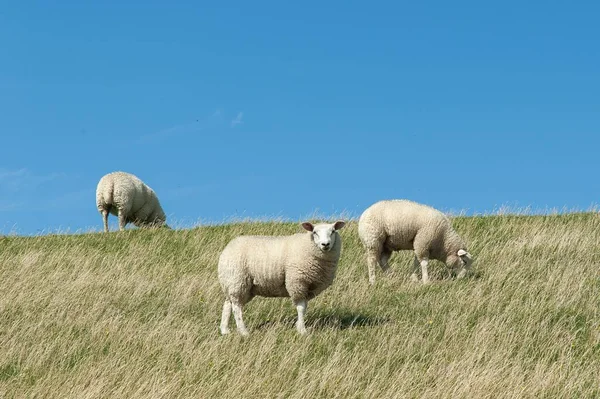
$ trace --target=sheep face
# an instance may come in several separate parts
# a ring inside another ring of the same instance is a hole
[[[337,237],[337,230],[341,229],[346,223],[342,221],[338,221],[332,224],[320,224],[314,225],[308,222],[302,223],[302,227],[306,230],[312,233],[312,239],[315,244],[321,251],[326,252],[330,251],[335,245]]]
[[[471,254],[464,249],[460,249],[456,254],[449,255],[446,261],[447,266],[455,270],[459,270],[459,274],[463,275],[469,270],[470,270],[473,263],[473,258]]]

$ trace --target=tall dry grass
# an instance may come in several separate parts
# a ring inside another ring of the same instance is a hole
[[[432,265],[434,281],[429,287],[409,281],[411,254],[394,254],[391,273],[383,277],[378,270],[378,283],[373,287],[368,285],[364,254],[353,222],[341,231],[344,247],[337,277],[332,287],[309,303],[307,318],[308,336],[299,336],[294,329],[296,313],[289,300],[257,298],[246,307],[245,318],[252,335],[246,340],[234,333],[224,338],[217,333],[222,301],[216,277],[217,256],[228,241],[238,234],[287,234],[301,230],[293,223],[245,223],[177,231],[129,231],[106,234],[60,235],[37,237],[5,237],[0,240],[0,398],[161,398],[262,397],[310,398],[323,397],[358,398],[549,398],[600,397],[600,250],[600,218],[592,213],[545,216],[495,216],[454,218],[454,226],[470,245],[468,250],[476,256],[475,275],[463,281],[449,280],[443,264]]]

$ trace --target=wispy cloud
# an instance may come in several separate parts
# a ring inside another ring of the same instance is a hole
[[[176,136],[182,136],[194,134],[206,129],[212,128],[224,123],[222,119],[223,115],[223,109],[216,109],[213,113],[208,116],[194,119],[190,122],[176,125],[151,133],[143,135],[137,139],[137,142],[142,144],[158,142],[169,139]]]
[[[0,200],[0,212],[6,212],[18,210],[25,204],[21,202],[6,201]]]
[[[25,168],[12,170],[0,168],[0,193],[5,192],[9,192],[14,193],[24,191],[37,189],[42,184],[66,177],[65,173],[36,174]]]
[[[57,172],[42,174],[35,173],[26,168],[16,169],[12,169],[0,168],[0,211],[4,212],[31,208],[34,202],[44,202],[47,197],[45,194],[54,191],[54,187],[50,187],[50,183],[60,186],[65,182],[66,174]]]
[[[65,192],[49,198],[40,204],[32,204],[31,209],[34,210],[47,211],[67,208],[71,210],[90,209],[95,209],[95,187],[90,186],[86,188],[72,191],[65,191]]]
[[[202,126],[197,119],[196,121],[189,123],[177,125],[164,129],[160,130],[156,132],[141,136],[138,141],[141,143],[147,143],[160,141],[177,135],[181,135],[199,132],[204,128]]]
[[[243,124],[242,117],[243,119],[243,112],[238,112],[237,116],[231,121],[231,127],[235,127],[238,125]]]

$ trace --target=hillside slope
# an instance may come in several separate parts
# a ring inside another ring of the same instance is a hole
[[[0,238],[0,397],[62,398],[287,397],[292,398],[337,397],[499,398],[508,397],[600,397],[598,378],[600,364],[600,218],[596,214],[580,213],[550,216],[498,216],[454,218],[454,224],[476,258],[474,277],[461,281],[450,280],[442,263],[432,263],[433,284],[426,286],[409,282],[411,253],[393,254],[390,274],[383,276],[378,269],[378,283],[373,288],[368,284],[365,261],[354,221],[341,231],[344,245],[338,275],[332,286],[309,304],[307,316],[308,337],[299,336],[294,329],[296,311],[287,299],[255,299],[246,308],[245,319],[252,336],[245,340],[236,334],[221,337],[218,330],[222,299],[216,276],[217,255],[231,238],[240,234],[287,234],[301,231],[295,223],[246,223],[178,231],[132,231],[98,234]]]

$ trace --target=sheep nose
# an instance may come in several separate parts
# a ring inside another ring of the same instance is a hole
[[[320,245],[324,248],[328,248],[330,245],[330,243],[323,243]]]

